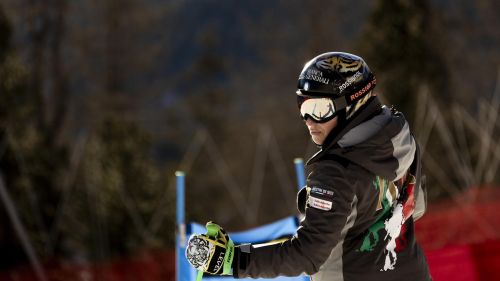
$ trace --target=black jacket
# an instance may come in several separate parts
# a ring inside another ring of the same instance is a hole
[[[417,145],[402,114],[381,106],[377,98],[373,98],[360,113],[344,128],[338,128],[328,136],[322,149],[309,160],[307,186],[298,194],[298,207],[304,215],[295,236],[283,242],[259,247],[255,245],[241,245],[237,247],[233,267],[234,276],[238,278],[249,277],[257,278],[261,277],[294,276],[304,273],[311,275],[312,281],[341,280],[384,280],[430,280],[427,263],[421,249],[416,242],[414,232],[414,218],[422,215],[425,208],[420,182],[420,163]]]

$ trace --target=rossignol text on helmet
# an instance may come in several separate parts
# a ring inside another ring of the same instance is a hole
[[[326,122],[334,118],[340,110],[346,109],[346,120],[367,101],[370,96],[369,94],[376,84],[376,80],[374,75],[361,57],[352,54],[340,52],[329,52],[320,55],[307,62],[299,76],[297,93],[299,110],[300,109],[302,118],[311,118],[318,122]]]

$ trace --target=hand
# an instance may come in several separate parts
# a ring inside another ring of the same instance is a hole
[[[212,222],[206,223],[207,234],[193,234],[190,238],[186,250],[186,255],[187,259],[192,266],[198,270],[209,274],[226,275],[232,274],[232,263],[234,255],[234,244],[224,230],[218,225]]]

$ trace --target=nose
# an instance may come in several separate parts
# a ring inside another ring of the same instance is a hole
[[[306,118],[305,122],[308,127],[314,126],[316,123],[317,122],[314,122],[312,118]]]

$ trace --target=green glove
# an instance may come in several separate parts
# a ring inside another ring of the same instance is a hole
[[[212,222],[206,224],[207,234],[195,234],[190,237],[186,250],[186,258],[193,267],[200,271],[211,274],[222,275],[228,275],[232,274],[232,263],[234,255],[234,244],[225,231],[218,225]]]

